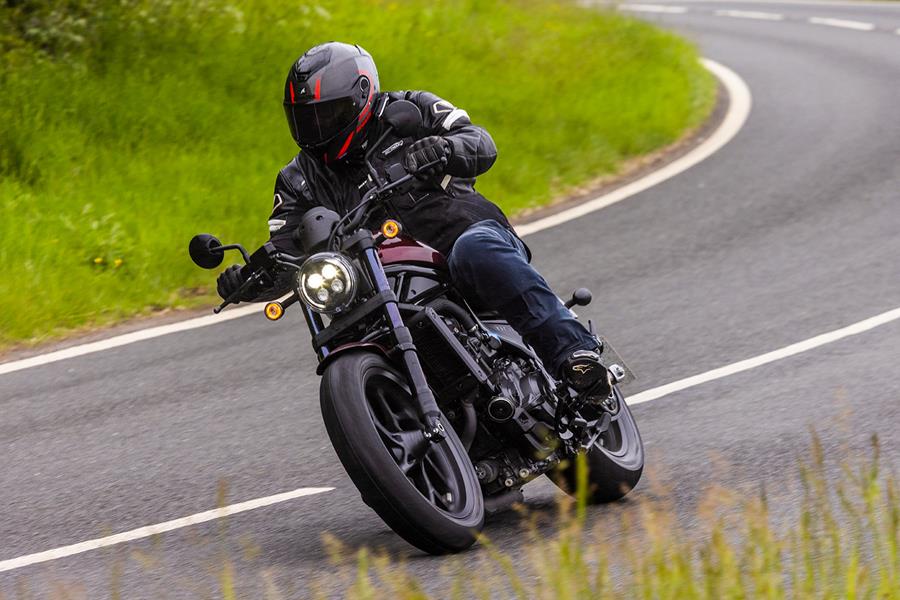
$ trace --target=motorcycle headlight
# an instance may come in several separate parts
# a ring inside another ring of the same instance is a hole
[[[353,300],[357,291],[357,275],[355,269],[348,259],[338,253],[324,252],[309,257],[301,266],[296,276],[295,287],[301,298],[311,309],[319,313],[332,314],[342,312]]]

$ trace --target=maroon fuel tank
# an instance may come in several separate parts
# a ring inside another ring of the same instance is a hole
[[[381,261],[385,265],[401,263],[418,265],[441,269],[447,269],[445,257],[440,252],[409,237],[402,235],[396,238],[387,240],[380,245],[378,250]]]

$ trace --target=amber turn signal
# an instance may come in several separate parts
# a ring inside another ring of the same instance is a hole
[[[381,232],[384,237],[388,239],[392,239],[397,237],[401,233],[401,228],[400,224],[396,221],[392,220],[388,220],[383,223],[381,228]]]
[[[282,305],[278,302],[271,302],[266,304],[264,311],[266,318],[272,321],[277,321],[282,317],[284,313],[284,309]]]

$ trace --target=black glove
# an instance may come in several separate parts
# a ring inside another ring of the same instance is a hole
[[[245,280],[241,272],[242,268],[240,265],[234,264],[221,273],[217,279],[217,291],[221,298],[225,300],[240,288],[244,284]],[[240,298],[236,300],[247,300],[244,298]]]
[[[440,136],[430,136],[418,140],[409,147],[404,158],[404,166],[408,172],[412,173],[418,178],[422,179],[434,177],[443,174],[452,153],[452,148],[448,140]],[[434,165],[420,171],[421,167],[435,161],[439,161]]]

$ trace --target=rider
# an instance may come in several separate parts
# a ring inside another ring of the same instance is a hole
[[[371,56],[359,46],[331,42],[312,47],[291,66],[284,88],[284,109],[292,137],[302,150],[277,174],[273,210],[269,220],[270,242],[286,253],[298,254],[292,235],[306,210],[321,205],[343,213],[354,207],[372,183],[363,160],[366,149],[385,129],[380,118],[389,103],[406,99],[419,107],[424,121],[415,137],[398,141],[375,155],[384,162],[394,153],[409,172],[438,160],[437,164],[418,174],[413,190],[392,202],[394,214],[411,236],[445,254],[454,284],[474,302],[503,316],[532,346],[550,372],[564,378],[572,387],[599,401],[610,394],[609,374],[601,364],[596,340],[563,305],[542,276],[529,264],[530,251],[515,233],[501,209],[474,190],[475,177],[489,170],[496,158],[496,146],[487,131],[471,122],[467,112],[426,91],[380,92],[377,69]],[[218,293],[224,298],[236,291],[243,282],[239,265],[232,265],[218,277]],[[255,290],[240,300],[256,301],[282,290]]]

